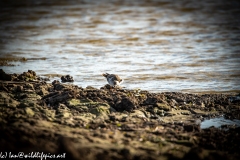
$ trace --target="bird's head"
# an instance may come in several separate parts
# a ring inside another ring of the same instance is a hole
[[[107,73],[103,73],[102,76],[106,77],[110,74]]]

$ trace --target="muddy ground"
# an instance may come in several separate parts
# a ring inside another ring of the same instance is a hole
[[[26,154],[32,152],[41,152],[55,154],[61,154],[66,153],[66,158],[75,160],[82,159],[175,159],[218,159],[222,158],[231,159],[240,159],[240,127],[228,125],[217,128],[212,127],[205,129],[200,129],[200,122],[205,119],[223,115],[227,118],[232,119],[240,119],[240,100],[235,98],[237,94],[193,94],[169,92],[159,93],[152,93],[142,90],[130,90],[118,88],[111,88],[108,84],[99,89],[94,88],[90,86],[85,88],[62,82],[73,81],[72,76],[67,76],[63,77],[57,81],[50,82],[45,79],[38,77],[35,72],[30,70],[21,74],[8,74],[1,70],[0,71],[0,153],[14,153],[23,152]]]

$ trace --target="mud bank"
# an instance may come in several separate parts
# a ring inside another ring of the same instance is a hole
[[[36,152],[40,152],[56,154],[61,154],[66,153],[66,157],[72,159],[188,159],[217,159],[221,158],[232,159],[239,159],[240,141],[240,127],[231,125],[227,125],[217,128],[212,127],[205,129],[200,129],[200,122],[206,119],[223,115],[229,119],[240,119],[240,101],[236,98],[237,94],[193,94],[169,92],[159,93],[153,93],[143,90],[130,90],[118,88],[113,89],[106,85],[99,89],[94,88],[90,86],[85,88],[57,81],[49,82],[42,78],[38,77],[34,71],[29,71],[22,74],[8,74],[1,70],[0,73],[0,144],[0,151],[16,153],[21,151],[25,153]],[[72,77],[62,77],[63,81],[69,80],[73,81]]]

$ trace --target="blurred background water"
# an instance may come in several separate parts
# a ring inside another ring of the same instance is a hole
[[[10,66],[0,66],[6,73],[21,73],[30,69],[42,76],[50,76],[51,80],[58,79],[60,75],[70,74],[75,80],[74,84],[84,87],[91,86],[98,88],[105,85],[107,81],[100,75],[105,72],[117,74],[126,81],[121,86],[131,89],[139,88],[155,92],[172,91],[195,92],[225,92],[240,91],[240,85],[240,2],[236,0],[205,0],[201,1],[189,0],[174,1],[164,0],[101,0],[97,1],[91,0],[82,1],[72,0],[67,1],[63,0],[56,1],[32,0],[15,1],[11,0],[2,0],[0,12],[0,59],[11,59],[25,57],[24,61],[9,61]]]

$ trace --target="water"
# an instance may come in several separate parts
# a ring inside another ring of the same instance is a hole
[[[70,74],[74,79],[76,84],[83,87],[90,86],[98,88],[105,85],[107,81],[100,75],[105,72],[116,73],[125,80],[122,86],[131,89],[139,88],[155,92],[172,91],[195,92],[211,92],[240,91],[240,66],[240,1],[213,1],[207,0],[203,1],[187,0],[174,2],[164,0],[160,1],[147,1],[141,0],[137,1],[73,1],[1,1],[0,24],[0,58],[25,57],[28,61],[14,61],[8,62],[16,66],[0,66],[6,73],[21,73],[30,69],[35,71],[39,75],[52,75],[51,79],[56,79],[55,74],[65,75]]]
[[[208,128],[213,126],[217,128],[221,127],[223,125],[234,125],[239,127],[240,125],[240,120],[235,119],[233,120],[226,119],[223,117],[220,117],[211,119],[207,120],[203,120],[205,121],[201,122],[200,127],[201,128],[203,129]]]

